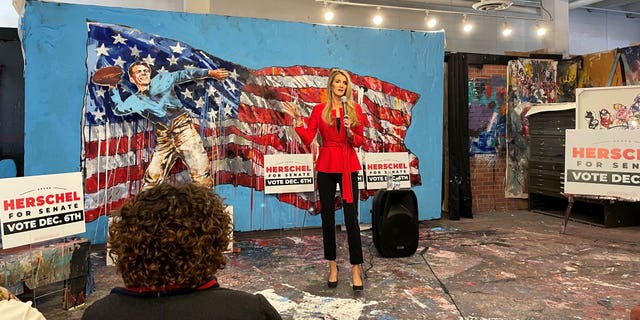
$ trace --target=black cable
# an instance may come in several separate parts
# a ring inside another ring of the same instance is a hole
[[[431,272],[437,281],[439,282],[440,286],[450,299],[453,304],[463,320],[465,319],[465,318],[458,305],[450,293],[447,287],[446,286],[440,279],[437,275],[432,268],[430,264],[424,255],[427,250],[430,247],[426,246],[425,247],[419,254],[423,259]]]
[[[364,275],[364,279],[367,279],[368,277],[367,272],[373,268],[373,261],[374,255],[372,252],[373,241],[371,241],[368,247],[369,257],[369,259],[368,264],[369,262],[369,267],[365,269],[363,268]]]
[[[438,282],[440,286],[453,304],[456,308],[459,313],[462,320],[466,320],[462,312],[446,286],[437,275],[424,255],[429,247],[425,246],[420,252],[419,254],[425,262],[434,277]],[[364,270],[364,279],[368,279],[367,272],[373,268],[373,264],[374,254],[372,253],[373,241],[368,245],[369,257],[369,267]]]

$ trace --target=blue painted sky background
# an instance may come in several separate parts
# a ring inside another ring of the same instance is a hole
[[[87,21],[120,24],[164,37],[180,40],[223,59],[255,69],[271,66],[307,65],[317,67],[339,67],[361,75],[372,76],[421,94],[421,98],[413,109],[413,122],[408,130],[405,145],[420,158],[420,171],[423,185],[413,188],[419,199],[419,220],[440,218],[440,205],[442,158],[444,32],[419,32],[331,26],[257,19],[220,16],[28,1],[21,21],[20,30],[25,56],[25,176],[80,171],[82,108],[86,83],[86,51]],[[309,216],[289,205],[280,203],[273,197],[262,194],[243,187],[225,186],[216,186],[216,191],[226,198],[226,202],[234,206],[235,229],[239,231],[316,226],[321,222],[318,216]],[[99,219],[87,225],[87,236],[96,242],[104,242],[106,219]],[[371,222],[371,199],[360,204],[361,221]]]

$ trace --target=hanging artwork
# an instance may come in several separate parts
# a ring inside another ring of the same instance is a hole
[[[577,84],[577,77],[579,62],[579,60],[566,60],[558,62],[558,71],[557,75],[558,81],[558,102],[575,102],[575,92]]]
[[[582,64],[579,71],[578,86],[580,88],[596,87],[615,86],[622,86],[622,75],[620,66],[617,62],[618,57],[616,56],[617,50],[615,50],[584,55],[582,58]]]
[[[638,129],[640,126],[640,86],[620,86],[616,87],[581,88],[577,89],[576,114],[576,129],[609,130],[615,130]]]
[[[640,85],[640,46],[633,46],[619,49],[625,73],[625,77],[626,85]]]
[[[472,156],[478,154],[495,154],[506,149],[505,143],[506,125],[505,117],[506,113],[506,99],[507,93],[505,76],[494,76],[490,77],[481,77],[469,80],[469,147],[469,155]]]
[[[529,129],[526,115],[533,104],[552,103],[557,102],[557,87],[556,83],[557,73],[557,62],[549,60],[519,59],[508,62],[508,80],[507,84],[509,89],[507,116],[507,128],[506,132],[507,144],[507,156],[505,190],[505,198],[528,198],[527,183],[529,140]]]

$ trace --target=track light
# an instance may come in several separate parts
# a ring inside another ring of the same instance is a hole
[[[434,17],[429,15],[429,11],[427,9],[425,12],[425,19],[424,17],[427,26],[429,29],[433,29],[437,24],[437,19]]]
[[[512,29],[507,23],[505,20],[502,24],[502,34],[505,38],[506,37],[510,36],[513,30]]]
[[[333,10],[330,9],[327,4],[327,1],[325,0],[324,3],[323,9],[324,13],[324,17],[325,21],[329,22],[333,20],[334,16],[334,14]]]
[[[385,2],[385,5],[370,3],[366,1],[328,0],[314,0],[314,1],[323,3],[323,17],[325,22],[332,22],[335,18],[334,5],[348,5],[359,6],[369,8],[375,7],[376,11],[372,19],[372,23],[376,26],[380,26],[384,23],[384,18],[381,12],[382,8],[394,10],[398,9],[419,10],[424,12],[423,23],[422,28],[430,30],[437,28],[440,23],[437,19],[442,17],[446,14],[462,15],[462,28],[465,33],[471,33],[475,27],[468,15],[476,15],[476,13],[444,10],[436,9],[420,9],[413,7],[398,6],[393,4],[393,1],[379,1],[379,3]],[[531,19],[527,17],[517,17],[502,15],[494,15],[488,14],[487,17],[497,18],[493,22],[495,23],[494,28],[502,19],[500,32],[504,38],[512,36],[514,29],[508,24],[507,19],[513,20],[517,19],[528,20],[535,24],[535,34],[539,37],[546,36],[547,30],[543,23],[554,20],[548,20],[536,18]],[[481,8],[488,8],[496,3],[511,3],[511,1],[499,0],[481,0],[484,6]],[[488,24],[483,23],[483,26]],[[489,32],[496,32],[492,30]]]
[[[324,11],[324,17],[325,21],[329,22],[333,20],[334,16],[334,12],[332,10],[328,9]]]
[[[376,15],[375,15],[373,19],[373,23],[376,25],[380,25],[383,21],[383,18],[381,14],[380,13],[380,7],[377,7]]]
[[[464,32],[466,33],[470,32],[473,28],[473,25],[467,20],[467,16],[465,13],[463,16],[463,22],[462,20],[463,28]]]
[[[538,37],[541,37],[545,35],[547,30],[546,29],[544,26],[539,23],[536,23],[535,27],[536,33]]]

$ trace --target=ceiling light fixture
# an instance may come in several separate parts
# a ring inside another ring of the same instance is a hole
[[[380,8],[378,5],[377,9],[376,14],[373,19],[373,23],[376,25],[380,25],[383,21],[383,18],[380,13]]]
[[[334,12],[331,10],[326,10],[324,14],[324,17],[325,21],[329,22],[333,20],[334,16]]]
[[[541,37],[545,35],[547,31],[545,27],[539,23],[536,23],[535,28],[537,37]]]
[[[506,21],[505,20],[502,24],[502,35],[505,37],[507,37],[511,35],[513,31],[511,27],[508,25]]]
[[[330,9],[327,4],[327,1],[325,0],[324,5],[324,10],[323,8],[324,13],[324,17],[325,21],[329,22],[333,20],[334,16],[334,14],[333,10]]]
[[[353,0],[313,0],[316,2],[326,3],[330,5],[348,6],[397,10],[404,10],[425,12],[427,10],[431,13],[460,15],[464,14],[471,15],[477,15],[485,17],[519,19],[533,21],[554,21],[549,12],[541,4],[535,4],[540,1],[518,1],[521,2],[532,2],[534,4],[520,5],[532,8],[520,8],[506,14],[497,14],[496,12],[510,8],[515,1],[503,0],[469,0],[472,1],[477,1],[476,5],[474,9],[477,13],[465,8],[463,11],[455,10],[446,10],[444,6],[437,6],[443,9],[435,8],[428,8],[421,4],[413,5],[409,3],[427,3],[432,1],[418,0],[392,1]],[[550,16],[546,19],[542,16],[543,12]],[[446,1],[436,1],[440,3]],[[452,6],[452,8],[457,8],[457,6]]]
[[[465,33],[469,33],[473,28],[473,26],[467,19],[467,15],[465,14],[464,13],[462,22],[463,26],[463,29]]]
[[[429,14],[429,10],[426,10],[425,13],[425,19],[424,17],[427,26],[429,29],[433,29],[437,24],[437,19]]]

